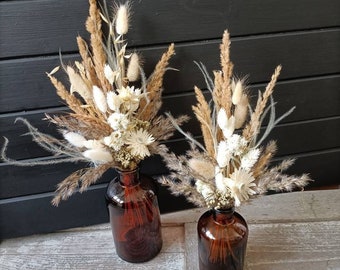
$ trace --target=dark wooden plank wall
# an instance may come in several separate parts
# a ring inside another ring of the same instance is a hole
[[[256,95],[258,89],[262,89],[277,64],[283,64],[283,71],[274,96],[278,102],[277,109],[279,114],[296,105],[294,114],[285,119],[273,132],[271,137],[279,142],[278,160],[288,156],[298,157],[296,164],[290,173],[310,172],[315,181],[310,187],[340,184],[340,2],[336,0],[289,0],[283,1],[261,0],[162,1],[133,1],[133,24],[129,37],[129,47],[142,51],[146,64],[145,69],[148,74],[170,42],[175,42],[177,52],[171,63],[172,67],[180,69],[180,72],[171,71],[166,75],[165,88],[164,111],[171,110],[174,114],[187,113],[194,102],[193,84],[205,88],[203,79],[193,60],[202,61],[210,71],[219,67],[218,47],[224,29],[228,28],[232,37],[232,59],[235,65],[235,73],[239,76],[249,75],[250,91]],[[50,159],[49,155],[32,143],[29,137],[20,135],[27,132],[21,123],[14,124],[15,118],[19,116],[27,118],[39,129],[56,135],[52,126],[43,121],[44,113],[60,113],[67,109],[57,97],[45,74],[59,64],[58,50],[62,51],[64,61],[70,61],[78,58],[75,38],[78,33],[87,39],[84,24],[88,10],[87,0],[14,0],[16,1],[0,1],[0,135],[10,138],[9,152],[11,157],[18,159]],[[110,171],[86,193],[76,195],[56,208],[49,205],[56,184],[71,172],[84,164],[68,164],[32,168],[14,167],[0,162],[0,239],[104,222],[108,221],[104,200],[105,185],[115,174]],[[189,207],[183,198],[173,199],[164,188],[160,187],[159,202],[162,213]],[[152,175],[159,175],[167,172],[158,157],[153,157],[143,163],[143,171]],[[188,146],[178,135],[168,143],[176,151],[181,152]],[[193,119],[184,127],[195,134],[199,131],[197,124]]]

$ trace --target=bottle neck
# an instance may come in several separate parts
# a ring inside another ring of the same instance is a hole
[[[235,209],[233,208],[229,208],[225,209],[213,209],[213,217],[215,221],[216,222],[222,225],[226,225],[232,223],[234,219],[234,213]]]
[[[127,171],[123,171],[117,170],[118,173],[119,181],[122,186],[129,187],[138,185],[140,183],[139,172],[139,168],[135,168],[137,169]]]

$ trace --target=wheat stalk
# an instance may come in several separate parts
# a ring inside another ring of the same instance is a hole
[[[276,68],[273,75],[272,74],[271,80],[267,86],[262,96],[262,98],[260,94],[259,95],[256,107],[253,113],[252,113],[250,121],[246,126],[243,131],[243,137],[248,140],[252,140],[251,139],[256,137],[259,132],[261,125],[260,119],[262,114],[266,107],[268,101],[274,90],[275,85],[281,70],[281,66],[280,65],[276,67]]]
[[[86,71],[86,74],[89,80],[91,81],[92,85],[99,85],[100,83],[97,76],[91,56],[89,54],[89,50],[88,46],[86,42],[82,37],[78,36],[77,39],[77,43],[79,51],[80,54],[83,61],[83,64]]]
[[[215,144],[216,146],[214,135],[212,132],[213,129],[212,124],[211,115],[211,111],[209,105],[206,101],[202,92],[198,87],[195,87],[195,91],[197,102],[196,106],[192,106],[192,109],[197,119],[200,123],[202,133],[206,150],[209,155],[209,156],[214,157],[215,155]]]
[[[161,106],[161,98],[162,92],[163,78],[171,57],[175,54],[174,45],[175,44],[171,44],[168,48],[167,52],[163,53],[162,57],[155,67],[154,71],[148,80],[146,88],[147,90],[147,99],[141,100],[140,105],[138,118],[142,120],[151,120],[155,117]]]
[[[229,118],[232,114],[231,107],[232,107],[231,98],[231,81],[233,69],[233,65],[230,59],[230,37],[228,31],[226,30],[223,35],[222,42],[220,46],[220,55],[222,71],[223,77],[222,75],[223,80],[222,85],[214,90],[214,95],[215,95],[214,99],[216,103],[216,108],[217,112],[220,108],[224,108]]]
[[[92,57],[95,69],[98,79],[101,83],[101,87],[104,91],[108,91],[112,88],[109,83],[105,77],[104,71],[104,67],[106,63],[107,59],[103,45],[103,41],[102,43],[103,36],[101,28],[102,26],[100,12],[97,6],[97,0],[89,0],[90,7],[89,10],[89,14],[88,18],[86,22],[86,28],[90,35],[90,39],[92,50]]]

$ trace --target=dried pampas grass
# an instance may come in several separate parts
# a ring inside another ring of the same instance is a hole
[[[156,66],[151,76],[147,79],[142,68],[141,57],[137,52],[128,53],[126,49],[127,43],[123,37],[129,29],[130,3],[118,5],[112,16],[109,11],[104,0],[102,10],[98,8],[96,0],[89,0],[89,15],[86,21],[86,28],[90,35],[89,44],[82,37],[77,36],[77,43],[82,61],[75,61],[74,64],[61,65],[68,76],[70,85],[68,88],[54,76],[60,68],[55,68],[47,75],[54,86],[59,97],[64,101],[71,111],[62,115],[46,115],[46,120],[56,125],[64,139],[55,138],[39,131],[26,120],[21,118],[17,120],[23,122],[28,128],[28,133],[37,144],[54,155],[49,161],[18,161],[8,158],[6,154],[8,142],[6,138],[1,154],[3,160],[13,165],[23,166],[50,165],[66,162],[84,162],[91,167],[76,171],[59,184],[53,204],[57,205],[77,191],[83,192],[88,186],[96,182],[107,169],[114,168],[121,170],[131,170],[136,168],[141,160],[153,154],[157,154],[162,148],[162,141],[172,136],[175,130],[172,121],[179,125],[188,120],[186,116],[170,119],[157,115],[162,103],[163,77],[168,68],[169,61],[174,53],[174,45],[171,44]],[[107,24],[109,32],[107,36],[102,35],[103,23]],[[132,134],[140,134],[144,135],[144,141]]]
[[[271,79],[263,93],[259,92],[257,103],[253,110],[251,107],[244,79],[235,79],[232,74],[233,65],[230,59],[230,40],[229,33],[225,30],[220,47],[221,70],[213,72],[214,78],[213,80],[202,63],[196,63],[203,75],[212,100],[207,100],[200,89],[195,86],[196,104],[192,109],[201,127],[201,134],[203,138],[203,145],[190,134],[185,132],[172,121],[179,132],[183,134],[193,147],[186,155],[178,156],[165,149],[160,153],[171,172],[168,179],[161,178],[159,182],[169,187],[173,194],[186,196],[188,200],[199,206],[205,205],[210,208],[227,208],[238,206],[243,202],[258,195],[263,194],[268,190],[283,191],[290,191],[294,189],[302,189],[311,179],[305,174],[301,176],[290,176],[283,173],[293,162],[285,159],[280,165],[271,168],[270,163],[276,151],[276,143],[272,140],[263,149],[261,145],[275,126],[293,111],[294,107],[280,117],[276,119],[275,104],[272,95],[276,83],[281,70],[281,66],[276,67]],[[268,121],[263,133],[259,136],[261,126],[264,119],[269,115]],[[243,127],[243,130],[237,130]]]

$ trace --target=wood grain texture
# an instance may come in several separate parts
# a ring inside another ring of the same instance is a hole
[[[297,95],[295,99],[298,105],[304,102],[308,106],[315,105],[315,98],[324,100],[330,97],[339,97],[339,91],[335,91],[339,87],[340,59],[340,54],[338,47],[340,40],[340,29],[332,29],[325,31],[313,31],[297,33],[268,35],[233,39],[231,47],[232,60],[235,64],[235,75],[242,77],[248,75],[248,83],[267,83],[276,65],[280,64],[284,67],[279,80],[291,80],[282,83],[282,91],[295,91]],[[54,56],[30,58],[0,61],[0,112],[14,112],[18,111],[61,106],[62,102],[56,96],[55,91],[45,74],[60,64],[58,55]],[[206,87],[203,76],[193,61],[199,61],[205,64],[210,73],[214,70],[219,69],[219,49],[220,39],[202,42],[175,44],[176,55],[171,59],[170,66],[180,71],[168,71],[165,76],[164,89],[164,95],[178,94],[189,91],[193,92],[194,84],[202,88]],[[161,55],[166,50],[166,46],[159,47],[146,47],[139,50],[145,59],[145,74],[150,74]],[[67,63],[79,58],[76,54],[63,56],[63,61]],[[258,89],[263,89],[263,85],[255,85],[255,96]],[[328,89],[319,93],[314,89]],[[277,101],[284,99],[282,94]],[[316,111],[324,112],[322,107]],[[294,80],[303,77],[308,79]],[[328,78],[329,74],[336,74]],[[319,76],[314,79],[310,76]],[[18,101],[18,96],[23,97]],[[62,78],[63,72],[60,72]],[[306,91],[310,91],[307,95]]]
[[[208,2],[200,1],[161,1],[146,0],[142,1],[133,1],[133,7],[134,13],[131,30],[128,37],[131,46],[167,43],[175,41],[203,40],[220,37],[225,28],[229,28],[232,34],[237,36],[307,29],[331,27],[338,26],[340,22],[339,16],[340,6],[339,2],[335,0],[320,1],[316,0],[307,0],[274,2],[270,0],[258,0],[249,2],[244,0],[235,1],[213,0]],[[61,47],[62,51],[76,51],[75,35],[79,34],[84,35],[84,24],[88,10],[87,1],[79,0],[69,1],[65,0],[53,1],[42,0],[22,1],[0,1],[0,20],[2,39],[0,50],[0,57],[8,57],[57,53]]]
[[[87,191],[81,194],[77,193],[68,200],[63,202],[57,207],[51,206],[51,201],[54,196],[54,192],[48,192],[4,199],[0,200],[0,239],[10,238],[40,233],[47,233],[70,228],[104,223],[109,221],[105,200],[105,195],[107,183],[91,186]],[[175,197],[171,196],[165,187],[159,187],[158,192],[158,200],[161,213],[186,209],[194,206],[188,202],[182,197]]]
[[[340,129],[338,128],[340,124],[340,116],[322,119],[280,124],[272,131],[268,139],[276,139],[279,143],[278,156],[285,155],[301,153],[301,152],[316,151],[339,147],[340,143],[338,139],[340,136]],[[14,159],[26,159],[36,157],[45,157],[50,155],[47,151],[43,150],[32,141],[30,136],[20,136],[28,131],[22,123],[13,124],[15,120],[16,116],[12,117],[0,118],[0,127],[8,127],[1,135],[11,139],[11,142],[8,146],[8,152],[10,157]],[[43,113],[37,114],[26,114],[26,118],[30,121],[32,125],[36,127],[43,132],[60,137],[60,134],[45,121],[40,120],[45,117]],[[193,120],[183,128],[195,135],[199,134],[200,130],[197,122]],[[174,151],[179,152],[187,148],[187,143],[177,141],[171,146]],[[313,136],[306,136],[306,134],[313,134]],[[294,140],[287,140],[287,138],[294,138]],[[179,138],[177,134],[177,140]]]
[[[250,204],[243,205],[238,211],[247,219],[250,233],[248,241],[245,270],[273,270],[290,269],[315,270],[324,269],[331,270],[340,269],[340,190],[301,192],[261,197]],[[164,243],[161,253],[154,259],[146,263],[140,264],[128,264],[117,257],[112,239],[111,230],[108,224],[79,228],[48,234],[6,240],[1,243],[0,250],[0,263],[3,269],[110,269],[169,269],[198,269],[196,221],[206,209],[193,209],[184,211],[162,215],[162,231]]]
[[[150,73],[170,42],[175,42],[176,53],[169,65],[180,70],[166,72],[163,111],[170,111],[174,114],[190,113],[190,105],[194,103],[193,85],[205,88],[204,78],[192,60],[202,61],[209,71],[219,68],[219,44],[224,29],[228,28],[232,38],[232,60],[235,64],[235,74],[240,77],[247,76],[250,86],[249,93],[255,98],[258,89],[263,89],[276,65],[282,64],[284,68],[274,95],[279,115],[296,104],[298,109],[273,131],[272,137],[279,140],[279,159],[286,155],[292,155],[299,158],[290,173],[310,172],[314,180],[312,187],[339,183],[340,157],[339,133],[340,101],[340,2],[336,0],[289,0],[283,1],[261,0],[222,0],[200,1],[177,0],[173,1],[133,0],[133,15],[132,26],[127,37],[130,50],[138,49],[144,57],[146,75]],[[17,116],[26,117],[43,132],[56,134],[55,129],[42,120],[44,113],[60,112],[66,109],[44,73],[59,65],[59,49],[66,64],[77,59],[76,35],[88,38],[84,25],[88,10],[88,1],[80,0],[14,0],[0,2],[0,136],[8,136],[11,142],[8,155],[20,159],[50,159],[49,155],[31,142],[28,136],[19,136],[27,131],[23,125],[13,123]],[[109,173],[86,193],[78,195],[58,209],[51,207],[50,203],[56,184],[73,170],[84,165],[81,164],[25,168],[13,167],[0,162],[0,233],[2,238],[41,232],[49,232],[65,228],[105,222],[107,218],[102,198],[106,184],[113,175]],[[174,199],[165,188],[160,188],[160,205],[163,212],[173,211],[190,207],[182,197]],[[143,163],[143,171],[156,176],[167,172],[159,157],[154,157]],[[175,152],[182,153],[189,146],[177,135],[168,143]],[[199,131],[199,125],[193,119],[183,127],[196,135]]]
[[[53,197],[53,193],[46,193],[15,198],[4,199],[0,201],[0,216],[6,217],[6,219],[0,219],[0,238],[10,238],[42,232],[48,232],[85,225],[90,225],[107,222],[108,218],[104,198],[106,188],[106,184],[99,184],[92,187],[86,192],[82,194],[77,194],[72,197],[66,202],[62,202],[58,208],[52,206],[50,203]],[[183,197],[172,197],[164,187],[159,187],[158,198],[161,212],[164,213],[193,207],[191,204],[187,203]],[[315,163],[307,163],[317,168],[317,160],[325,160],[325,164],[330,161],[327,157],[317,159]],[[265,197],[266,199],[271,198],[275,200],[279,195]],[[269,206],[264,208],[267,211],[272,208]],[[335,163],[330,165],[338,169]],[[272,210],[279,212],[279,209]],[[304,216],[300,213],[296,214]],[[291,205],[294,205],[294,200]]]
[[[101,269],[130,269],[133,265],[120,259],[115,252],[115,249],[110,228],[103,230],[96,230],[77,232],[64,232],[47,235],[37,236],[34,242],[27,238],[17,239],[7,242],[5,252],[1,251],[2,255],[0,261],[3,269]],[[158,265],[158,269],[184,269],[185,259],[184,240],[184,228],[180,226],[174,227],[163,227],[162,234],[164,243],[160,254],[150,262],[136,265],[140,269],[149,269]],[[34,249],[38,257],[32,257],[32,249]],[[80,249],[84,255],[79,256],[76,251]],[[176,238],[172,237],[176,234]]]
[[[73,172],[78,169],[82,168],[87,165],[82,163],[76,164],[67,163],[65,164],[33,167],[16,167],[1,163],[0,168],[0,199],[4,199],[14,197],[26,196],[32,194],[40,194],[46,192],[53,192],[60,181]],[[336,149],[320,151],[295,155],[291,156],[297,158],[295,164],[289,169],[288,173],[299,175],[308,172],[315,181],[310,183],[308,187],[317,187],[321,184],[324,186],[337,184],[338,180],[335,176],[340,174],[340,167],[336,165],[340,164],[340,148]],[[168,171],[162,162],[160,157],[153,157],[143,162],[142,172],[149,175],[159,175],[166,174]],[[112,170],[104,174],[104,176],[98,180],[97,184],[107,183],[115,177],[116,173]],[[168,144],[171,148],[180,152],[188,147],[187,143],[183,141],[181,143],[177,142]],[[275,160],[279,161],[282,159],[278,158]]]

